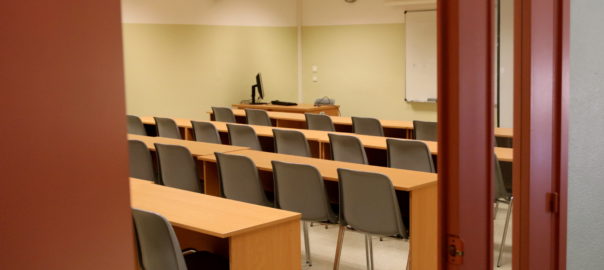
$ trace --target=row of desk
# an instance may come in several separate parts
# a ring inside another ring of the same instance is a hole
[[[309,143],[311,150],[312,156],[317,158],[330,159],[330,147],[328,133],[334,133],[353,136],[358,138],[366,149],[371,164],[381,165],[385,165],[387,145],[386,143],[387,137],[362,135],[359,134],[321,131],[304,129],[294,129],[303,133]],[[270,149],[272,145],[273,130],[275,127],[248,125],[253,128],[259,137],[269,139],[262,144]],[[193,140],[193,136],[191,120],[179,118],[173,118],[181,130],[181,132],[186,140]],[[494,152],[500,161],[509,162],[513,162],[513,149],[509,148],[495,147]],[[225,122],[209,121],[200,121],[203,122],[209,122],[213,124],[222,135],[223,137],[227,137],[228,130]],[[438,155],[438,142],[424,141],[433,155]],[[145,125],[155,125],[154,117],[140,117]],[[279,128],[282,129],[290,129],[288,128]]]
[[[437,178],[436,174],[343,162],[249,150],[241,147],[156,137],[129,135],[129,139],[144,141],[150,150],[154,150],[153,143],[160,143],[180,145],[187,147],[198,162],[206,194],[219,196],[220,192],[217,167],[214,152],[226,152],[246,156],[253,160],[259,170],[263,175],[265,182],[272,182],[272,170],[271,161],[276,160],[295,163],[308,164],[316,167],[319,171],[326,183],[338,182],[337,169],[342,168],[371,172],[382,173],[390,178],[396,190],[409,192],[410,200],[410,237],[412,269],[436,269],[437,240]],[[299,249],[299,240],[293,243],[295,248]],[[299,265],[295,268],[281,268],[284,269],[299,269]]]
[[[277,127],[282,127],[304,129],[306,128],[306,120],[304,114],[287,112],[268,111],[269,118],[273,121],[273,125]],[[403,138],[411,139],[413,132],[413,121],[393,120],[384,120],[380,119],[386,137]],[[337,131],[342,132],[352,132],[352,121],[351,117],[335,116],[330,116]],[[513,135],[513,129],[509,128],[495,128],[494,133],[496,137],[512,139]],[[236,117],[238,123],[246,123],[245,111],[242,109],[234,109],[233,111]],[[213,119],[212,112],[207,112],[210,114],[210,118]]]
[[[255,269],[279,270],[284,269],[300,269],[300,214],[298,213],[260,206],[158,185],[146,180],[130,179],[131,204],[133,208],[142,209],[160,214],[170,221],[173,226],[182,248],[194,248],[200,250],[205,250],[228,257],[230,262],[230,270]]]
[[[435,174],[329,160],[329,143],[328,132],[305,129],[305,119],[303,114],[268,111],[273,123],[280,128],[295,128],[306,136],[314,158],[303,157],[250,150],[246,147],[198,142],[193,141],[192,125],[189,119],[174,119],[186,140],[130,135],[129,139],[142,141],[154,152],[154,143],[181,145],[188,148],[196,160],[206,194],[199,194],[152,184],[148,181],[131,179],[132,206],[162,214],[173,224],[182,246],[212,251],[229,257],[232,269],[300,269],[300,214],[286,211],[219,198],[220,190],[215,152],[230,153],[249,157],[259,170],[266,189],[272,189],[272,160],[312,165],[317,168],[327,185],[338,181],[337,169],[342,168],[379,173],[388,176],[397,192],[408,192],[410,207],[409,219],[411,258],[411,269],[435,269],[437,249],[437,175]],[[360,139],[371,157],[371,151],[386,152],[386,137],[351,134],[352,120],[347,117],[331,116],[337,130]],[[411,121],[399,121],[381,120],[388,137],[411,138],[413,126]],[[263,145],[272,146],[273,127],[250,125],[261,139],[265,139]],[[494,148],[499,161],[513,162],[512,148]],[[227,131],[226,122],[208,121],[216,127],[226,143]],[[495,129],[498,137],[511,138],[512,132],[507,129]],[[437,142],[425,142],[434,156],[438,154]],[[245,123],[245,111],[234,110],[239,122]],[[145,125],[156,125],[153,117],[141,117]],[[386,157],[381,152],[379,156]]]

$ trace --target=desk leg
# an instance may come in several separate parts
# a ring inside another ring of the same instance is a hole
[[[296,270],[301,269],[300,220],[295,220],[262,229],[241,234],[230,238],[229,252],[230,258],[230,270],[248,269],[279,270],[289,269]]]
[[[311,155],[311,157],[316,158],[321,158],[321,143],[317,141],[308,141],[310,149]]]
[[[301,129],[306,129],[306,123],[303,121],[285,120],[281,119],[277,119],[276,122],[276,127],[292,128]]]
[[[321,150],[321,154],[320,158],[323,159],[327,160],[331,160],[331,147],[329,143],[324,143],[326,142],[322,143],[320,148]]]
[[[191,140],[191,141],[195,140],[193,134],[193,132],[191,128],[182,127],[181,129],[180,127],[181,134],[183,134],[183,139],[186,140]]]
[[[205,194],[210,195],[216,196],[220,196],[220,191],[218,173],[217,164],[213,162],[203,161],[204,188]]]
[[[411,270],[428,270],[437,268],[437,236],[438,232],[437,217],[438,213],[437,204],[437,185],[435,184],[428,187],[422,188],[415,190],[410,193],[411,199],[410,233],[411,257]]]

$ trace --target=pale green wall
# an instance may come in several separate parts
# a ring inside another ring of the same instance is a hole
[[[302,33],[303,71],[303,99],[305,103],[311,103],[316,98],[326,96],[336,99],[336,103],[340,105],[342,114],[349,116],[368,116],[386,119],[417,120],[436,121],[436,104],[408,103],[404,101],[405,72],[404,43],[404,24],[373,24],[371,25],[320,26],[311,26],[303,27]],[[318,68],[318,73],[313,73],[311,68],[315,64]],[[312,82],[313,75],[318,76],[318,82]]]
[[[206,112],[213,106],[218,105],[227,106],[249,97],[255,74],[259,71],[262,72],[267,95],[265,99],[297,100],[297,33],[295,27],[266,27],[142,24],[123,24],[127,106],[128,114],[208,119]]]
[[[249,98],[250,87],[257,71],[262,71],[268,100],[297,101],[297,36],[295,27],[210,26],[204,25],[131,24],[124,24],[124,46],[126,79],[128,114],[207,119],[206,111],[212,106],[219,105],[226,106]],[[336,99],[344,115],[368,116],[386,119],[419,120],[436,120],[436,105],[404,102],[404,24],[378,24],[373,25],[323,26],[305,26],[302,31],[303,75],[303,85],[302,98],[305,103],[311,103],[318,97],[328,96]],[[312,82],[311,65],[318,65],[318,82]]]

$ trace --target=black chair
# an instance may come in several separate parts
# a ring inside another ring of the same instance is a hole
[[[177,145],[171,145],[155,143],[155,147],[158,160],[160,179],[160,183],[166,186],[172,187],[195,192],[203,193],[203,187],[198,176],[198,172],[195,161],[189,150],[185,147]]]
[[[187,250],[185,256],[179,248],[180,244],[170,223],[163,217],[155,213],[137,209],[132,209],[133,220],[140,267],[145,270],[200,270],[204,269],[229,270],[229,260],[221,256],[204,251]]]
[[[174,120],[169,118],[154,117],[156,124],[157,133],[159,137],[171,138],[176,139],[182,139],[179,128]]]
[[[437,132],[438,134],[437,123],[435,122],[419,121],[415,120],[417,121],[413,121],[414,133],[414,137],[416,140],[433,141],[437,141]]]
[[[128,133],[131,134],[147,136],[146,129],[145,131],[144,125],[139,117],[131,115],[127,115],[127,125]]]
[[[374,118],[358,117],[352,117],[352,125],[353,133],[365,135],[378,136],[384,136],[384,131],[382,126],[379,120]]]
[[[273,203],[268,200],[265,193],[256,167],[253,161],[249,158],[245,156],[235,155],[215,152],[217,163],[220,187],[222,197],[240,201],[259,205],[272,207]]]
[[[335,132],[335,127],[332,120],[329,115],[319,114],[314,114],[306,113],[305,116],[306,121],[307,125],[307,128],[311,130],[317,130]]]
[[[194,136],[196,141],[203,142],[219,144],[222,143],[218,132],[215,126],[211,123],[207,122],[203,122],[191,121],[193,129]]]
[[[215,121],[232,123],[236,123],[236,119],[234,114],[231,108],[225,107],[212,107],[214,118]]]
[[[129,161],[130,177],[132,177],[151,181],[156,182],[156,173],[154,169],[152,158],[149,150],[145,143],[141,141],[135,140],[128,140],[129,152]]]

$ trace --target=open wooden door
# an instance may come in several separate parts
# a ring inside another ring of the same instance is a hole
[[[493,244],[491,196],[493,139],[492,86],[492,43],[493,2],[481,0],[438,0],[439,124],[439,269],[493,269]],[[515,0],[515,63],[514,176],[513,269],[565,269],[566,252],[567,137],[569,0]]]

